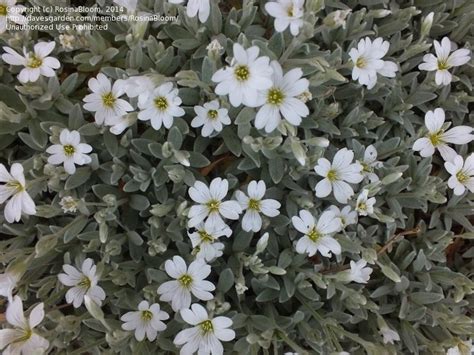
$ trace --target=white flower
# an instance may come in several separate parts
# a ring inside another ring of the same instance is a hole
[[[334,189],[334,196],[339,203],[347,203],[348,199],[354,194],[353,188],[347,183],[358,183],[363,180],[362,167],[360,163],[352,163],[354,156],[353,151],[346,148],[342,148],[334,156],[332,164],[325,158],[319,158],[317,165],[313,168],[317,174],[325,178],[316,184],[315,191],[317,197],[327,197]]]
[[[0,295],[8,298],[8,301],[11,302],[12,300],[12,293],[18,282],[21,276],[21,273],[16,272],[6,271],[5,273],[1,274],[0,275]]]
[[[347,15],[352,11],[350,10],[337,10],[328,14],[323,20],[323,24],[329,28],[332,29],[336,29],[342,26],[343,29],[347,28],[346,27],[346,19]]]
[[[466,188],[470,191],[474,193],[474,153],[472,153],[466,158],[465,162],[462,156],[456,155],[452,162],[445,162],[445,168],[451,175],[448,181],[448,186],[453,189],[455,195],[461,195],[465,192]]]
[[[451,161],[457,154],[455,150],[447,145],[447,143],[458,144],[467,144],[474,140],[474,128],[467,126],[458,126],[447,130],[442,127],[445,121],[445,111],[441,108],[437,108],[433,111],[428,111],[425,115],[425,125],[428,130],[428,134],[424,137],[416,140],[413,146],[413,151],[420,151],[420,156],[425,157],[432,156],[437,148],[445,161]]]
[[[467,340],[469,341],[460,341],[456,346],[452,347],[447,350],[446,355],[470,355],[474,353],[474,348],[472,345],[472,340]]]
[[[63,164],[66,172],[71,175],[76,172],[76,165],[85,165],[91,163],[91,157],[86,154],[92,152],[92,147],[88,144],[80,143],[80,135],[78,131],[70,131],[67,129],[63,129],[59,135],[60,144],[55,144],[47,148],[46,152],[52,155],[48,159],[48,163],[55,165]]]
[[[139,97],[140,100],[145,101],[148,94],[152,92],[155,86],[153,82],[150,77],[143,75],[141,76],[133,76],[126,79],[120,79],[116,81],[121,85],[124,92],[129,98]]]
[[[161,321],[169,319],[169,314],[161,310],[159,304],[155,303],[150,306],[149,302],[144,300],[139,303],[138,307],[138,311],[134,311],[126,313],[120,318],[124,323],[122,325],[122,329],[129,331],[135,330],[135,337],[137,341],[142,341],[146,336],[149,341],[153,341],[157,338],[157,333],[166,330],[166,325]]]
[[[25,11],[26,7],[22,5],[15,5],[17,0],[0,0],[0,34],[6,32],[8,20],[18,24],[22,25],[27,23],[27,18],[20,13]]]
[[[224,244],[219,242],[218,243],[218,238],[222,236],[228,237],[232,234],[232,230],[225,224],[218,226],[207,226],[203,223],[201,223],[196,226],[196,231],[187,233],[191,241],[193,248],[197,250],[196,257],[198,259],[203,259],[207,262],[211,262],[223,254]]]
[[[201,23],[205,23],[210,15],[210,0],[189,0],[187,4],[187,16],[191,18],[195,17],[197,14]],[[176,4],[180,4],[184,2],[184,0],[169,0],[169,3]]]
[[[112,85],[110,80],[103,74],[99,73],[96,78],[92,78],[88,81],[88,85],[92,93],[85,96],[83,100],[85,103],[82,107],[91,112],[95,112],[95,122],[99,125],[109,125],[115,121],[117,117],[121,117],[130,111],[133,111],[133,107],[126,101],[119,98],[124,92],[124,85],[123,80],[118,80]]]
[[[384,344],[391,343],[389,344],[393,344],[395,340],[396,341],[400,341],[400,338],[398,332],[389,328],[388,326],[385,326],[380,328],[379,333],[383,336],[383,340]]]
[[[333,205],[328,208],[329,211],[332,211],[335,215],[335,217],[339,219],[341,223],[341,230],[345,228],[346,226],[357,223],[357,212],[352,210],[351,206],[346,206],[341,210],[336,206]]]
[[[218,100],[213,100],[213,101],[206,103],[202,106],[195,106],[194,110],[197,115],[191,122],[191,126],[196,128],[197,127],[203,126],[200,134],[204,137],[208,137],[214,132],[221,132],[223,128],[223,125],[229,125],[231,121],[228,115],[228,110],[224,108],[220,108]]]
[[[452,80],[452,75],[448,70],[454,67],[460,66],[466,63],[470,60],[470,50],[465,48],[456,50],[450,54],[451,50],[451,42],[448,37],[444,37],[440,43],[435,40],[434,44],[436,55],[431,54],[426,54],[423,58],[424,63],[420,64],[418,68],[421,70],[432,71],[436,71],[435,78],[436,85],[448,85]]]
[[[298,36],[300,29],[303,25],[304,5],[304,0],[278,0],[274,1],[265,3],[265,10],[273,17],[275,17],[274,26],[276,31],[281,32],[285,31],[286,27],[290,27],[290,31],[293,36]]]
[[[166,260],[165,265],[166,273],[175,280],[166,282],[159,286],[157,291],[160,296],[161,301],[171,302],[172,308],[175,312],[185,308],[189,308],[191,304],[191,293],[200,300],[208,301],[214,298],[210,291],[216,290],[214,284],[204,279],[211,273],[211,267],[205,263],[202,259],[195,260],[187,267],[184,259],[179,256],[174,256],[172,260]]]
[[[173,83],[164,83],[156,88],[144,99],[139,100],[138,106],[142,110],[138,115],[138,119],[145,121],[150,120],[152,126],[155,130],[159,130],[163,124],[168,130],[172,126],[174,118],[184,116],[185,112],[180,106],[182,102],[178,94],[178,89],[173,88]]]
[[[310,256],[314,256],[318,250],[325,257],[331,257],[331,252],[337,255],[341,254],[341,245],[330,235],[332,235],[341,229],[340,220],[336,217],[332,211],[327,211],[323,212],[316,223],[315,219],[309,211],[305,210],[300,210],[299,216],[292,216],[292,225],[300,232],[305,235],[297,241],[296,247],[296,251],[301,254],[307,253]]]
[[[375,168],[379,168],[383,166],[383,162],[377,161],[377,149],[372,145],[370,145],[365,149],[363,161],[359,161],[363,168],[362,173],[363,176],[368,177],[370,182],[374,182],[379,181],[379,177],[374,172]]]
[[[352,80],[358,80],[361,85],[366,85],[369,90],[374,87],[377,81],[377,74],[387,77],[395,77],[395,73],[398,71],[398,67],[394,62],[381,60],[388,51],[390,45],[388,41],[383,41],[383,39],[379,37],[372,42],[369,37],[360,40],[357,48],[352,48],[349,52],[349,54],[353,63]]]
[[[243,210],[246,210],[242,220],[242,230],[247,231],[259,232],[262,226],[262,220],[260,213],[269,217],[275,217],[280,214],[279,209],[282,206],[279,202],[273,199],[263,199],[266,191],[266,186],[264,180],[257,181],[252,181],[248,184],[247,191],[248,196],[244,193],[240,191],[236,191],[235,195],[239,203]]]
[[[55,46],[55,41],[50,42],[41,42],[34,45],[34,52],[27,53],[25,48],[23,57],[11,48],[7,47],[2,47],[6,53],[2,55],[2,59],[7,63],[13,65],[20,65],[25,67],[19,73],[18,78],[20,82],[24,83],[37,81],[41,75],[48,77],[54,77],[55,73],[54,69],[58,69],[60,67],[60,63],[55,57],[48,56],[53,50]]]
[[[274,84],[266,90],[259,92],[259,105],[263,105],[259,110],[255,119],[255,126],[258,130],[264,128],[267,133],[272,132],[280,124],[282,115],[289,123],[295,126],[301,125],[302,117],[309,116],[309,110],[303,101],[299,97],[309,88],[309,80],[302,78],[303,72],[299,67],[291,70],[284,75],[281,65],[276,61],[272,61],[270,65],[273,70],[272,80]]]
[[[232,341],[235,337],[235,333],[232,329],[228,329],[233,323],[231,319],[223,316],[216,317],[211,319],[204,307],[198,304],[193,304],[190,309],[184,309],[180,311],[181,316],[185,322],[193,326],[192,328],[188,328],[181,331],[177,334],[174,340],[174,344],[178,346],[185,344],[180,351],[180,355],[189,355],[197,352],[201,355],[222,355],[224,352],[221,341]]]
[[[369,267],[366,267],[367,263],[367,261],[363,259],[358,260],[360,261],[355,262],[351,260],[350,263],[350,280],[354,282],[361,283],[367,283],[370,278],[370,276],[373,271],[373,269]]]
[[[41,323],[44,317],[44,304],[42,303],[35,306],[31,311],[28,319],[24,317],[22,301],[19,296],[15,296],[12,302],[9,303],[6,312],[6,319],[15,329],[0,329],[0,350],[4,349],[2,355],[18,355],[41,354],[45,354],[49,346],[49,341],[37,334],[33,329]]]
[[[17,162],[11,165],[10,174],[2,163],[0,166],[0,183],[5,183],[0,186],[0,204],[3,204],[6,200],[10,199],[5,206],[4,213],[5,218],[8,223],[18,222],[21,218],[22,213],[28,215],[32,215],[36,214],[36,208],[34,202],[27,192],[23,166]]]
[[[188,215],[189,220],[188,227],[194,227],[208,217],[206,223],[210,227],[225,224],[221,216],[230,219],[237,220],[242,210],[238,202],[236,201],[228,201],[222,202],[228,191],[228,182],[226,179],[216,178],[211,181],[209,188],[203,183],[199,181],[195,182],[194,186],[189,188],[188,192],[192,200],[198,203],[190,208]]]
[[[63,265],[63,269],[65,273],[58,274],[59,281],[66,286],[73,286],[66,292],[66,301],[73,304],[74,308],[78,308],[82,303],[86,295],[95,303],[100,306],[106,295],[103,289],[97,285],[98,281],[98,276],[96,273],[96,267],[91,258],[86,258],[83,263],[80,271],[71,265],[67,264]]]
[[[369,189],[364,189],[363,190],[359,195],[357,199],[355,210],[359,213],[358,214],[362,216],[366,216],[374,213],[374,205],[376,201],[375,197],[368,198]]]
[[[60,201],[59,203],[64,213],[66,213],[71,212],[69,213],[74,213],[77,211],[78,201],[74,197],[70,196],[64,196]]]
[[[256,45],[246,49],[236,42],[233,47],[234,58],[230,67],[226,67],[219,70],[213,74],[212,79],[214,82],[218,83],[215,89],[216,94],[221,95],[229,95],[229,99],[232,106],[237,107],[242,104],[251,107],[258,107],[258,92],[268,89],[272,86],[272,69],[269,63],[270,59],[266,56],[258,57],[259,49]]]
[[[114,118],[114,119],[109,122],[110,128],[110,132],[115,135],[120,135],[126,129],[131,126],[137,121],[136,117],[137,117],[134,113],[130,113],[123,116]]]

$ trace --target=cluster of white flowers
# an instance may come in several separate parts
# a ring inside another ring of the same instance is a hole
[[[471,155],[467,157],[465,163],[463,157],[457,154],[456,150],[449,146],[448,143],[460,145],[468,144],[474,140],[474,128],[469,126],[459,126],[448,129],[449,125],[445,123],[445,111],[441,108],[437,108],[433,111],[428,111],[425,116],[425,125],[429,132],[423,137],[416,140],[413,146],[413,150],[418,151],[422,157],[431,157],[437,149],[445,162],[444,165],[446,169],[451,175],[448,181],[448,186],[453,189],[455,195],[462,195],[466,189],[474,193],[474,160]]]

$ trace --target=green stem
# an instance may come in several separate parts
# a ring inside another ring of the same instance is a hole
[[[298,345],[286,335],[283,331],[279,330],[276,330],[275,332],[280,338],[282,340],[295,351],[300,355],[306,355],[310,354],[306,350],[302,348]]]

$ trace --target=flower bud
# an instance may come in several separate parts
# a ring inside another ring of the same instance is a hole
[[[431,12],[422,20],[421,29],[421,37],[424,37],[428,35],[431,29],[433,23],[434,13],[435,12]]]
[[[346,20],[345,20],[347,16],[351,11],[352,10],[338,10],[330,13],[324,18],[323,23],[326,26],[331,29],[336,29],[342,26],[344,29],[346,25]]]

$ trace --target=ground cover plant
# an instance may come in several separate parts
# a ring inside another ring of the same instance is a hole
[[[470,354],[472,349],[474,288],[473,202],[474,174],[472,95],[473,77],[472,55],[474,3],[468,0],[344,0],[137,0],[94,1],[0,0],[0,263],[0,349],[5,354],[393,354]]]

